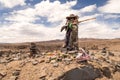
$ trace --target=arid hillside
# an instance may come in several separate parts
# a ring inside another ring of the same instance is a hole
[[[30,49],[30,43],[1,43],[0,46],[0,80],[120,80],[120,39],[80,39],[79,41],[79,45],[80,49],[81,47],[88,51],[90,58],[87,62],[77,62],[76,59],[77,53],[75,52],[70,53],[66,54],[66,53],[61,51],[64,41],[62,40],[45,41],[41,42],[35,42],[37,46],[37,47],[41,52],[38,54],[37,54],[35,58],[30,58],[29,56],[30,52],[29,47]]]
[[[115,51],[120,51],[120,39],[79,39],[79,47],[84,47],[90,50],[95,50],[93,49],[97,50],[98,49],[99,50],[105,47],[108,49],[106,50]],[[35,42],[40,50],[43,51],[49,51],[56,50],[60,50],[63,45],[64,45],[64,41],[62,40],[54,40],[52,41],[47,41],[39,42]],[[28,51],[30,44],[31,43],[11,43],[13,44],[8,43],[4,44],[5,43],[1,44],[0,45],[0,50],[6,50],[4,51],[11,50],[16,50],[21,51],[19,50],[24,50]]]

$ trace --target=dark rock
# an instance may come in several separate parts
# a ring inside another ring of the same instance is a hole
[[[17,76],[20,75],[20,70],[15,70],[12,74],[13,76]]]
[[[83,66],[85,67],[77,68],[73,69],[67,72],[61,76],[60,76],[58,80],[95,80],[96,78],[100,78],[101,77],[101,73],[99,69],[95,68],[92,66]]]
[[[114,53],[110,52],[107,53],[111,56],[115,56]]]
[[[105,47],[102,49],[102,53],[107,53],[106,47]]]
[[[11,59],[7,60],[7,63],[11,62],[12,61],[13,61],[12,57]]]
[[[112,77],[110,69],[107,67],[103,67],[102,70],[104,76],[108,78],[111,78]]]
[[[41,80],[46,80],[46,76],[42,76],[38,79]]]
[[[7,75],[7,73],[5,72],[0,72],[0,80],[3,80],[1,79]]]
[[[0,56],[1,58],[3,54],[1,50],[0,52]]]
[[[0,72],[0,75],[4,77],[5,76],[8,74],[5,72]]]
[[[46,61],[45,60],[41,60],[38,62],[42,63]]]
[[[116,72],[120,72],[120,64],[116,64],[113,72],[115,73]]]
[[[56,58],[58,59],[56,60],[61,62],[62,60],[62,58]]]

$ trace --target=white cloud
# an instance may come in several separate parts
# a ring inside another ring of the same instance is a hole
[[[28,8],[24,10],[14,11],[10,14],[12,15],[10,15],[6,18],[4,19],[6,20],[14,22],[33,22],[37,19],[36,15],[35,10],[31,8]]]
[[[26,4],[25,1],[26,0],[0,0],[0,4],[4,6],[0,6],[1,7],[13,8],[14,6],[21,5],[22,6]]]
[[[120,28],[116,30],[115,30],[110,27],[112,25],[107,25],[103,23],[100,22],[100,23],[96,21],[89,21],[91,22],[87,22],[84,24],[79,25],[79,37],[86,38],[100,38],[104,39],[105,37],[105,39],[118,38],[120,37]]]
[[[0,41],[5,42],[18,42],[35,41],[39,41],[46,40],[59,39],[64,38],[64,36],[60,36],[64,34],[64,32],[62,33],[60,33],[60,27],[64,24],[66,23],[62,21],[65,21],[65,17],[72,13],[78,14],[80,13],[76,10],[73,10],[71,7],[75,5],[77,1],[72,1],[62,4],[58,1],[51,2],[48,0],[47,1],[43,1],[35,5],[34,8],[29,8],[22,10],[14,11],[10,13],[11,14],[4,19],[13,23],[7,27],[9,25],[3,25],[5,26],[1,25],[4,27],[0,27],[1,30],[0,35],[1,36]],[[34,21],[38,19],[41,19],[37,16],[46,17],[49,22],[54,22],[53,25],[48,27],[43,24],[33,24]],[[54,26],[55,23],[59,21],[61,21],[60,25]],[[49,39],[48,37],[49,35]],[[14,34],[16,35],[13,35]],[[4,36],[6,37],[3,37]]]
[[[97,9],[100,10],[98,11],[109,13],[120,13],[120,0],[108,0],[106,4],[103,6]]]
[[[65,3],[66,4],[62,4],[58,1],[53,1],[55,2],[51,3],[48,1],[42,1],[42,2],[37,4],[36,6],[35,4],[35,8],[37,15],[45,17],[47,17],[49,22],[54,22],[61,21],[67,16],[72,13],[78,14],[78,11],[76,10],[71,9],[71,7],[75,5],[77,2],[78,1],[73,1]]]
[[[60,26],[56,27],[49,28],[44,26],[45,25],[41,25],[26,23],[15,23],[17,24],[13,24],[8,27],[9,26],[4,26],[1,28],[0,35],[1,39],[0,37],[0,42],[9,42],[7,43],[16,42],[24,42],[37,41],[52,40],[57,39],[61,39],[64,37],[60,35],[62,35],[65,33],[60,33]]]
[[[29,8],[22,10],[12,12],[10,16],[5,19],[10,21],[17,22],[33,22],[38,19],[36,16],[47,17],[49,22],[53,22],[62,21],[64,18],[65,20],[65,17],[72,13],[78,14],[80,13],[76,10],[71,9],[72,5],[73,7],[77,2],[78,1],[74,1],[68,2],[64,4],[62,4],[58,1],[54,1],[53,3],[48,0],[47,1],[43,1],[40,3],[36,4],[34,8]]]
[[[82,12],[90,12],[94,11],[97,7],[96,8],[96,4],[92,5],[90,5],[85,7],[80,10]]]
[[[7,15],[5,19],[6,20],[12,22],[9,24],[0,25],[0,42],[20,42],[37,41],[50,40],[59,39],[63,39],[65,36],[65,30],[64,32],[60,32],[60,28],[65,24],[65,17],[72,13],[73,13],[80,16],[80,20],[83,20],[89,18],[100,16],[100,14],[96,14],[88,16],[81,16],[81,13],[86,12],[91,12],[95,10],[96,9],[96,5],[94,5],[88,6],[82,9],[78,10],[75,10],[71,8],[78,2],[76,1],[72,1],[62,4],[58,1],[51,2],[47,0],[48,1],[43,1],[37,4],[32,8],[22,9],[24,10],[19,10],[11,12],[9,16]],[[89,22],[85,22],[85,25],[84,23],[79,25],[79,38],[84,37],[102,38],[115,38],[120,37],[120,29],[116,30],[115,30],[108,26],[111,26],[101,23],[96,22],[98,21],[91,21]],[[39,23],[41,24],[33,24],[34,21],[38,19],[40,20],[42,21],[42,18],[39,17],[46,17],[48,22],[50,22],[54,24],[52,25],[44,26],[46,25]],[[59,25],[55,25],[58,21],[59,23]],[[117,23],[116,25],[118,25]],[[84,11],[81,11],[82,10]]]
[[[120,18],[120,15],[110,14],[106,15],[103,17],[106,19],[115,19]]]

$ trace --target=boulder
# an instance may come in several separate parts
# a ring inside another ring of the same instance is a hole
[[[95,80],[97,78],[101,77],[102,74],[101,73],[99,69],[95,68],[92,66],[84,66],[80,68],[75,68],[69,71],[68,71],[64,74],[60,76],[58,80]]]

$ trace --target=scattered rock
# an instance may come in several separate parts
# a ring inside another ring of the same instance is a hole
[[[98,50],[98,45],[94,45],[90,48],[93,50]]]
[[[111,60],[107,59],[106,58],[106,62],[111,64],[113,62]]]
[[[50,58],[48,58],[44,61],[47,63],[50,63],[51,59],[50,61]]]
[[[42,76],[38,79],[41,80],[46,80],[46,76]]]
[[[32,62],[33,65],[37,65],[38,63],[38,61],[36,60]]]
[[[67,61],[66,60],[65,65],[69,65],[70,63],[71,62]]]
[[[112,77],[110,69],[107,67],[103,67],[102,70],[104,76],[108,78],[111,78]]]
[[[9,80],[17,80],[19,78],[16,76],[11,76]]]
[[[62,58],[56,58],[58,59],[56,60],[61,62],[62,60]]]
[[[102,50],[102,53],[107,53],[107,50],[105,46]]]
[[[7,63],[7,60],[3,59],[0,59],[0,63],[3,64],[3,63]]]
[[[0,71],[0,80],[3,80],[1,79],[7,75],[7,73],[5,72]]]
[[[12,75],[15,76],[21,75],[20,74],[20,70],[16,70],[14,71],[13,71]]]
[[[41,63],[45,62],[45,60],[40,60],[39,63]]]
[[[68,65],[71,63],[72,59],[66,58],[65,57],[64,62],[67,66]]]
[[[54,67],[58,67],[60,65],[58,63],[54,63],[53,66]]]
[[[0,74],[3,78],[4,77],[8,74],[5,72],[0,72]]]
[[[110,52],[107,53],[111,56],[115,56],[114,53]]]
[[[46,72],[46,68],[41,69],[44,70],[39,74],[41,74],[39,78],[39,80],[46,80],[47,73]]]
[[[120,64],[116,64],[115,66],[114,73],[116,72],[120,72]]]
[[[18,57],[13,58],[14,61],[17,61],[21,59]]]
[[[51,63],[53,64],[56,63],[56,60],[51,60],[50,64]]]
[[[26,63],[25,62],[21,62],[20,64],[20,68],[21,67],[25,66]]]

